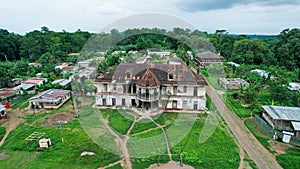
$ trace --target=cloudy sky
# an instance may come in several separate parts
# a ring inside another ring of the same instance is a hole
[[[73,32],[79,29],[93,32],[97,32],[107,25],[122,18],[142,13],[160,13],[172,15],[180,18],[188,22],[200,30],[209,32],[213,32],[217,29],[225,29],[231,33],[252,34],[279,34],[281,30],[288,28],[300,28],[300,19],[299,15],[300,7],[300,0],[25,0],[9,0],[7,1],[2,1],[0,7],[0,28],[13,32],[21,34],[34,30],[40,30],[41,26],[46,26],[51,30],[60,31],[64,30]]]

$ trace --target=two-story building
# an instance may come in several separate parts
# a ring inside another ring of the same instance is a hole
[[[168,63],[170,64],[121,64],[114,70],[103,74],[96,78],[95,83],[97,87],[96,102],[97,106],[116,106],[125,107],[154,108],[172,109],[181,110],[206,110],[206,96],[205,98],[207,82],[202,76],[188,69],[186,65],[180,62],[174,64]]]

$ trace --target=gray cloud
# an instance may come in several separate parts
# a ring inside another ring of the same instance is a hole
[[[192,12],[201,11],[205,11],[221,9],[229,9],[235,6],[240,5],[247,5],[252,4],[260,6],[271,6],[288,5],[292,5],[299,4],[300,0],[178,0],[177,4],[178,8],[184,11]]]

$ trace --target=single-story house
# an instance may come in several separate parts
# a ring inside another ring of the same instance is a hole
[[[19,91],[13,89],[7,88],[1,88],[0,91],[0,102],[1,104],[5,102],[9,102],[15,97],[19,94]]]
[[[74,72],[75,67],[73,66],[68,66],[64,67],[60,70],[62,70],[61,74],[66,74],[70,72],[72,72],[70,73]]]
[[[300,137],[300,107],[293,107],[273,106],[262,106],[262,107],[265,111],[265,113],[263,113],[263,117],[266,121],[271,127],[276,128],[280,131],[293,132],[296,137]]]
[[[147,54],[148,56],[155,55],[159,55],[161,57],[167,57],[171,56],[171,52],[167,51],[149,51],[148,49]]]
[[[262,77],[267,78],[268,78],[269,72],[265,71],[266,70],[255,69],[250,71],[254,73],[255,73]],[[270,79],[274,79],[274,77],[275,76],[271,75]]]
[[[249,86],[249,83],[243,79],[239,78],[220,78],[218,81],[220,86],[226,89],[239,89],[242,85],[242,87],[246,87]]]
[[[82,77],[85,77],[87,79],[92,79],[96,77],[96,68],[92,67],[88,67],[88,68],[80,70],[78,76],[79,74],[80,79]]]
[[[63,105],[66,101],[70,99],[71,95],[71,91],[69,90],[51,89],[49,89],[29,99],[30,105],[31,107],[38,108],[52,108],[56,109]]]
[[[42,67],[42,63],[34,62],[28,64],[29,66],[38,67]]]
[[[21,91],[23,90],[28,92],[28,94],[32,94],[36,93],[36,87],[37,85],[41,85],[46,83],[48,82],[47,78],[29,78],[25,80],[21,83],[21,85],[15,87],[14,89],[17,90]]]
[[[71,83],[71,80],[67,79],[58,79],[54,81],[53,80],[52,84],[58,84],[62,87],[66,86]]]
[[[238,64],[234,62],[227,62],[227,64],[232,66],[239,67],[240,67],[240,64]]]
[[[300,83],[295,82],[291,82],[290,84],[289,82],[289,87],[288,88],[289,90],[299,92],[300,90]]]
[[[69,63],[60,63],[56,65],[55,69],[60,69],[61,70],[65,67],[69,66]]]
[[[219,54],[217,54],[209,51],[207,52],[197,53],[195,59],[198,65],[202,65],[205,64],[203,65],[212,64],[223,64],[223,63],[225,59],[224,57]]]
[[[79,56],[81,54],[79,53],[69,53],[68,56],[71,57]]]
[[[85,69],[89,67],[91,67],[91,66],[93,62],[94,61],[98,61],[105,60],[105,57],[98,57],[94,58],[91,58],[86,60],[80,61],[77,63],[79,68],[81,69]]]

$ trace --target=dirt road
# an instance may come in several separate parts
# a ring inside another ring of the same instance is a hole
[[[8,135],[12,130],[16,129],[16,128],[21,121],[22,120],[18,117],[20,114],[20,112],[17,108],[16,110],[13,110],[9,113],[8,114],[9,119],[7,123],[4,125],[6,128],[6,132],[0,143],[0,148],[4,143],[4,142],[6,139]]]
[[[238,143],[246,152],[250,158],[250,159],[254,161],[258,168],[263,169],[278,169],[282,168],[277,162],[274,155],[273,155],[266,150],[258,141],[243,123],[241,119],[233,112],[226,107],[224,102],[220,95],[212,88],[210,87],[208,88],[207,89],[207,93],[216,106],[218,111],[219,111],[225,121],[232,132]]]

